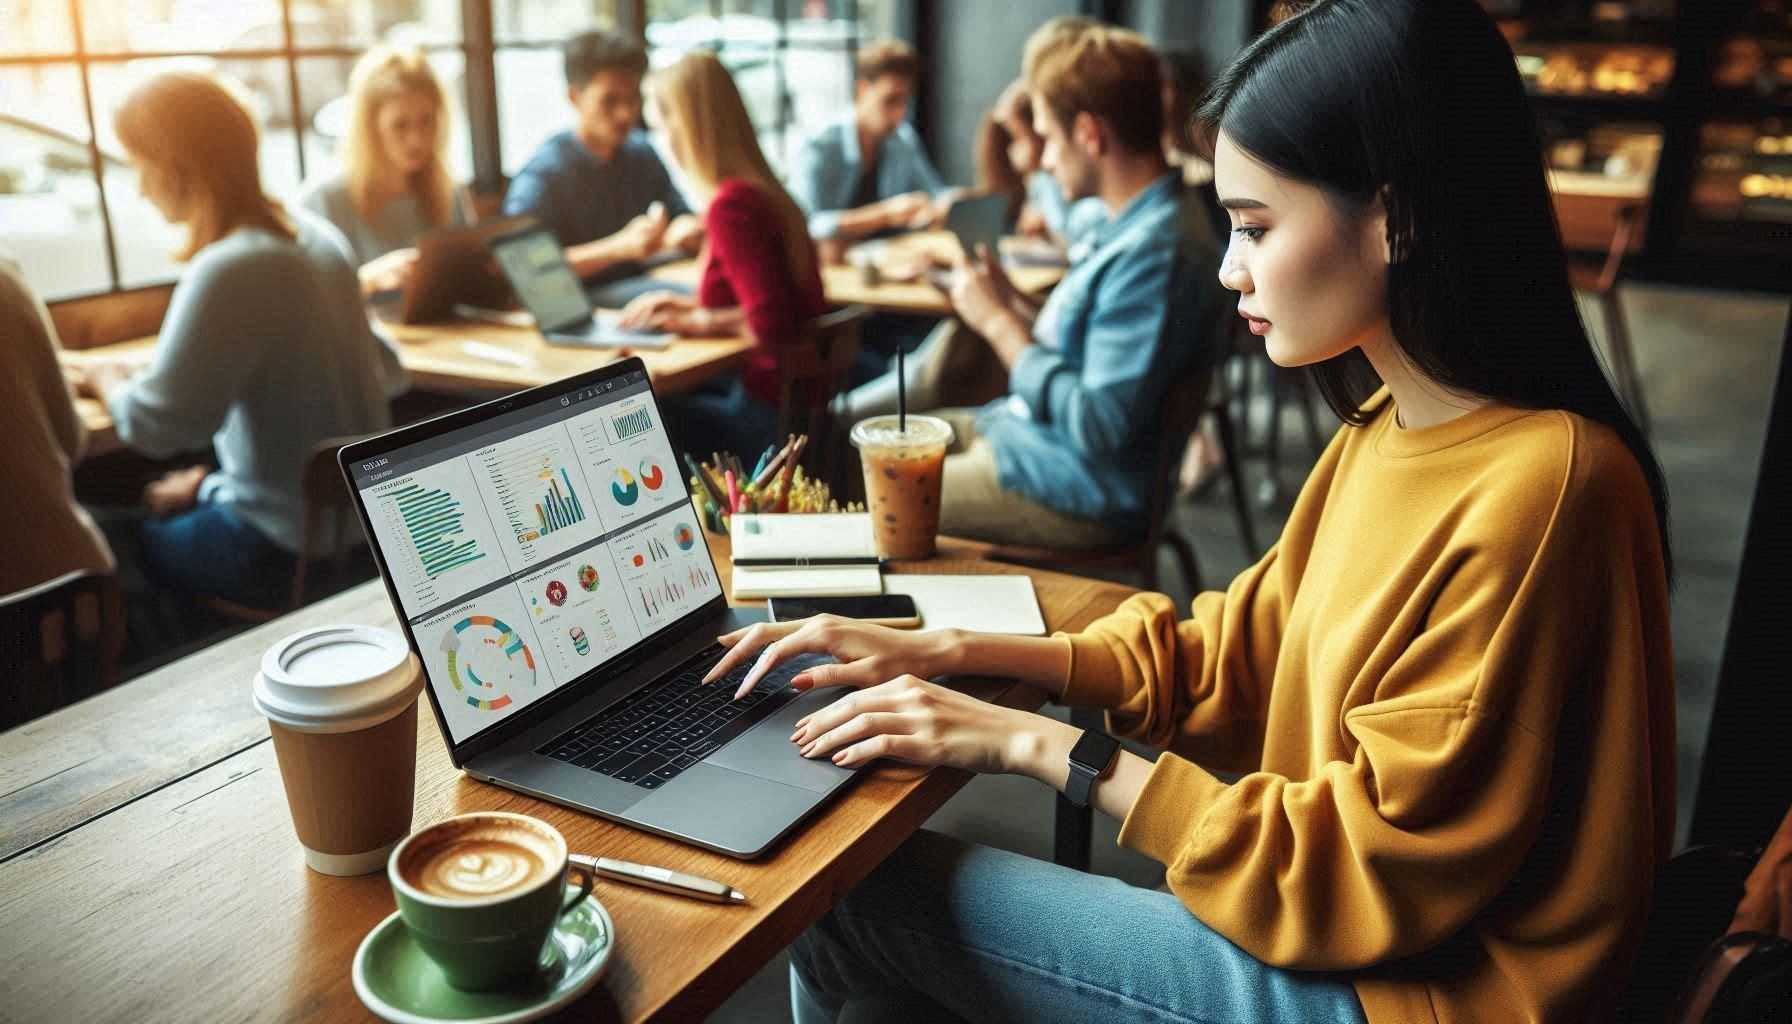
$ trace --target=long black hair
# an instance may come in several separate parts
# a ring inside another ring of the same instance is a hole
[[[1222,130],[1240,148],[1281,176],[1318,187],[1341,212],[1362,213],[1379,197],[1386,210],[1391,254],[1387,300],[1393,337],[1417,370],[1448,387],[1519,408],[1563,409],[1610,426],[1634,456],[1650,489],[1669,577],[1668,500],[1664,477],[1646,438],[1613,390],[1587,335],[1569,281],[1533,119],[1509,45],[1476,0],[1320,0],[1253,40],[1217,77],[1197,116],[1211,136]],[[1321,394],[1345,422],[1360,426],[1368,419],[1360,407],[1380,383],[1359,349],[1312,367]]]

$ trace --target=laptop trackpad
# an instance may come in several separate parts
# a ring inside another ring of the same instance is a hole
[[[782,707],[752,729],[707,758],[704,762],[819,793],[828,793],[854,772],[835,765],[825,758],[813,760],[802,758],[798,748],[789,738],[798,720],[851,692],[842,686],[808,691]]]
[[[825,798],[807,789],[781,785],[713,766],[707,760],[691,766],[672,783],[652,793],[629,809],[625,818],[675,837],[695,837],[701,844],[747,858],[758,856],[778,837]]]

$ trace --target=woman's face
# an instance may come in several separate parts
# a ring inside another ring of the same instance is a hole
[[[375,129],[386,162],[408,176],[424,169],[435,154],[439,127],[439,112],[437,104],[428,96],[418,92],[405,92],[392,97],[381,103],[375,116]]]
[[[662,99],[655,95],[651,103],[651,111],[654,130],[662,134],[665,140],[665,149],[681,170],[688,170],[687,155],[685,148],[684,135],[676,117],[671,114]]]
[[[1276,175],[1243,151],[1222,131],[1215,146],[1215,184],[1221,205],[1227,209],[1233,233],[1218,275],[1223,286],[1240,293],[1239,311],[1249,319],[1252,332],[1264,338],[1268,354],[1279,365],[1292,367],[1325,361],[1363,343],[1388,328],[1386,218],[1379,201],[1359,217],[1342,216],[1317,187]]]
[[[166,220],[173,224],[183,223],[187,216],[187,203],[184,189],[180,187],[174,176],[154,161],[145,160],[126,151],[136,175],[139,194],[154,206]]]

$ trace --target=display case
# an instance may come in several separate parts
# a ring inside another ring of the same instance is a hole
[[[1518,68],[1535,107],[1565,244],[1572,253],[1605,249],[1624,207],[1635,205],[1647,229],[1633,236],[1631,275],[1719,286],[1792,291],[1792,0],[1483,0],[1511,42]]]

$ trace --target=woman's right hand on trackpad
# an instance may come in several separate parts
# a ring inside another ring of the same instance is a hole
[[[837,659],[837,663],[816,666],[793,676],[792,685],[799,690],[822,686],[871,687],[905,674],[929,678],[948,670],[941,651],[950,647],[939,633],[919,634],[830,615],[822,615],[784,623],[761,623],[717,638],[728,651],[703,679],[706,685],[757,656],[757,662],[742,680],[736,694],[737,699],[753,689],[766,674],[781,663],[802,654],[828,654]]]

